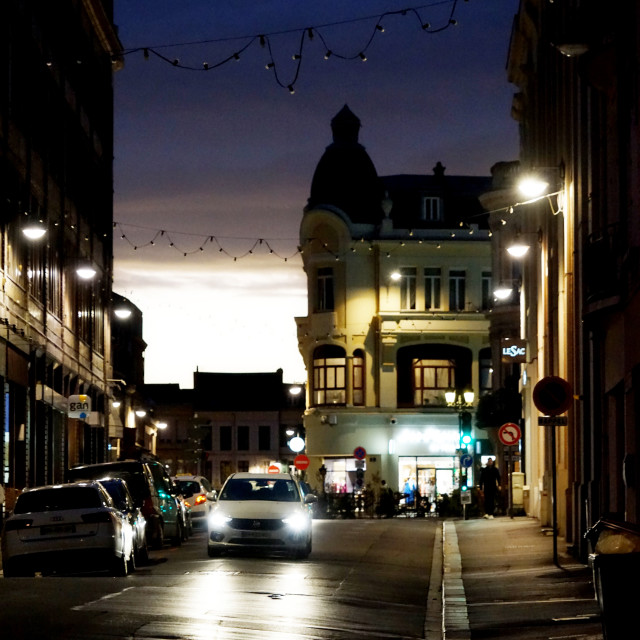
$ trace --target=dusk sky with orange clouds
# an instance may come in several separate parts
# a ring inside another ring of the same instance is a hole
[[[306,279],[297,249],[299,227],[316,165],[331,140],[330,120],[346,103],[362,122],[360,137],[380,175],[430,173],[439,160],[449,175],[488,175],[495,162],[518,159],[517,123],[509,116],[514,88],[507,80],[506,65],[512,23],[518,0],[449,0],[418,4],[388,0],[301,2],[286,0],[194,0],[178,3],[163,0],[115,1],[115,19],[124,51],[124,68],[115,73],[114,244],[114,290],[142,309],[145,343],[145,379],[147,383],[179,383],[182,388],[193,387],[193,372],[267,372],[283,368],[285,382],[305,382],[306,376],[297,345],[295,317],[307,315]]]

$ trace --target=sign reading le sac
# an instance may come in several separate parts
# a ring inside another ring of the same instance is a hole
[[[90,396],[83,394],[78,395],[71,395],[68,399],[68,417],[73,418],[86,419],[91,414],[91,400]]]
[[[504,338],[501,342],[501,361],[504,363],[526,363],[526,340],[522,339],[516,339]]]

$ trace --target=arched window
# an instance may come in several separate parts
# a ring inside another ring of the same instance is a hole
[[[313,360],[313,390],[312,401],[314,406],[323,405],[346,405],[346,355],[343,348],[331,345],[325,345],[315,349]]]
[[[444,392],[448,389],[463,389],[471,385],[472,351],[465,347],[435,343],[401,347],[397,353],[397,402],[399,407],[446,406]]]
[[[365,405],[365,373],[364,369],[365,363],[365,356],[363,350],[358,349],[354,351],[352,361],[352,368],[353,402],[353,406],[361,406]]]

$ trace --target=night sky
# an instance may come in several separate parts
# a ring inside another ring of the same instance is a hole
[[[284,371],[285,382],[304,382],[304,366],[298,352],[294,316],[307,316],[306,280],[297,250],[299,225],[316,165],[331,138],[330,120],[346,103],[362,122],[360,137],[380,175],[430,173],[438,160],[450,175],[488,175],[494,162],[518,159],[517,125],[509,115],[514,87],[507,82],[506,67],[511,25],[519,0],[463,0],[418,4],[391,1],[189,0],[180,3],[157,0],[115,1],[115,20],[125,52],[125,67],[115,74],[115,128],[114,291],[128,298],[143,311],[147,383],[177,383],[191,389],[193,371],[226,372]]]

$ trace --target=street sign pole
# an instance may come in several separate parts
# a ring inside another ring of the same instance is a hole
[[[553,561],[556,566],[560,568],[558,553],[558,546],[557,539],[558,535],[557,522],[557,485],[556,462],[556,427],[551,427],[551,447],[552,483],[552,515],[553,537]]]
[[[507,456],[508,460],[507,464],[508,484],[508,511],[510,518],[513,518],[513,497],[512,474],[512,467],[513,447],[507,447]]]
[[[548,376],[538,381],[533,390],[533,401],[537,409],[545,415],[541,425],[551,426],[550,442],[551,450],[552,510],[553,544],[553,563],[560,568],[557,545],[558,530],[557,515],[557,482],[556,459],[556,426],[562,426],[567,424],[566,419],[561,415],[569,409],[573,401],[573,391],[569,382],[557,376]]]

